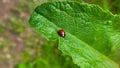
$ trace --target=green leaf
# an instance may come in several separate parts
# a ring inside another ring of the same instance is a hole
[[[31,63],[24,62],[20,62],[22,63],[19,63],[19,65],[16,65],[15,68],[33,68]]]
[[[66,55],[68,55],[72,57],[74,63],[83,68],[118,68],[118,63],[117,65],[114,61],[118,62],[116,61],[120,58],[116,58],[116,54],[118,54],[120,47],[120,17],[116,15],[114,15],[108,11],[105,11],[99,7],[95,5],[83,4],[75,2],[47,2],[49,3],[45,3],[37,7],[31,16],[30,21],[30,25],[38,32],[48,40],[59,40],[59,46],[58,48]],[[61,29],[64,29],[66,33],[66,37],[64,38],[60,37],[57,32]]]

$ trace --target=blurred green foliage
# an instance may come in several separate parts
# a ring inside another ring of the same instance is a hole
[[[2,49],[4,47],[10,46],[14,45],[14,41],[13,43],[9,38],[9,36],[7,32],[6,33],[6,29],[9,29],[5,27],[7,26],[2,22],[0,22],[0,49]]]
[[[58,50],[56,45],[58,44],[54,42],[56,41],[49,41],[45,43],[42,47],[42,51],[40,54],[39,52],[35,54],[37,55],[34,59],[30,59],[29,57],[29,59],[22,62],[15,67],[18,68],[80,68],[76,66],[78,65],[73,64],[73,62],[71,62],[72,60],[70,57],[66,56],[62,56],[61,52]],[[32,55],[31,57],[33,57]]]
[[[100,6],[104,9],[106,10],[110,10],[112,13],[116,14],[120,14],[120,0],[83,0],[83,2],[88,3],[95,4]]]

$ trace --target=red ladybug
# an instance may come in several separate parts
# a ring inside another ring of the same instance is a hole
[[[58,31],[58,34],[62,37],[64,38],[66,35],[64,30],[62,29]]]

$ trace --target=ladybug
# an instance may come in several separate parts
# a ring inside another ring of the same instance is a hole
[[[64,38],[66,35],[64,30],[62,29],[58,31],[58,34],[62,37]]]

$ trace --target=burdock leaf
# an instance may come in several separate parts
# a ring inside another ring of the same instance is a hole
[[[119,57],[117,57],[120,47],[120,17],[116,15],[114,15],[108,11],[105,11],[98,6],[94,5],[77,3],[78,2],[70,2],[66,1],[68,2],[51,2],[45,3],[37,7],[31,16],[30,21],[30,25],[38,32],[47,39],[50,40],[59,40],[59,46],[58,48],[64,53],[62,54],[68,55],[73,58],[73,62],[82,68],[118,68],[118,64],[114,62],[115,60],[117,63],[117,59],[119,59]],[[66,34],[65,38],[61,37],[57,32],[61,29],[64,29]]]

